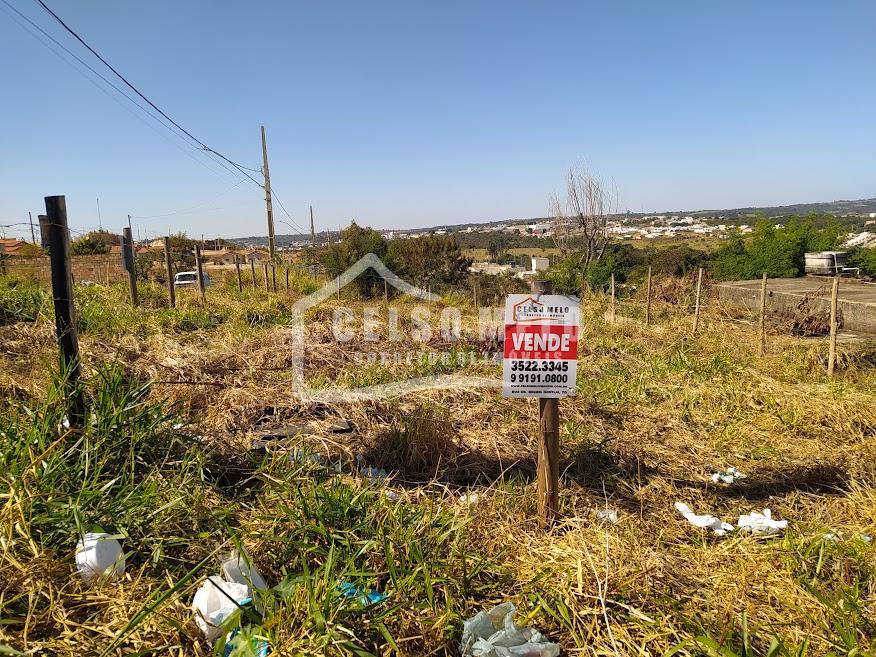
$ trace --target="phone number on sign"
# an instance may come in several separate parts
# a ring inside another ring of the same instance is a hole
[[[512,373],[510,376],[511,383],[567,383],[568,375],[560,373],[547,373],[543,374],[539,373],[522,373],[518,374]]]
[[[567,372],[569,367],[568,361],[564,360],[547,360],[543,361],[531,360],[516,360],[511,363],[510,367],[511,371],[530,372]]]

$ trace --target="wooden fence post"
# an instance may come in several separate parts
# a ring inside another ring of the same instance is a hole
[[[235,260],[236,276],[238,291],[242,293],[243,287],[241,272],[240,262],[240,258],[238,255],[234,255]]]
[[[765,324],[766,303],[767,289],[767,273],[763,272],[762,278],[760,300],[759,334],[758,356],[762,357],[765,355],[766,347]]]
[[[384,299],[388,304],[388,283],[386,279],[384,279]]]
[[[124,227],[122,237],[123,262],[124,266],[128,273],[130,295],[132,306],[138,307],[139,303],[136,274],[135,255],[133,246],[132,229],[129,227]]]
[[[837,330],[838,330],[837,319],[839,275],[835,275],[833,280],[831,294],[830,317],[830,336],[829,353],[827,373],[828,377],[832,377],[834,373],[836,358]]]
[[[172,308],[176,307],[175,288],[170,245],[170,237],[164,237],[165,264],[170,307]]]
[[[559,400],[555,398],[539,398],[539,429],[537,475],[537,506],[540,523],[544,526],[552,525],[558,515],[559,469]],[[531,291],[533,295],[551,294],[553,290],[552,282],[543,280],[534,280],[531,285]]]
[[[256,271],[254,261],[253,259],[250,260],[251,276],[251,281],[253,290],[257,289]]]
[[[290,288],[290,269],[288,265],[285,268],[285,289],[288,291]]]
[[[651,295],[652,273],[652,268],[649,264],[647,275],[646,304],[646,315],[645,322],[646,326],[650,325],[651,321]]]
[[[276,266],[273,264],[271,264],[271,270],[272,290],[275,294],[277,292],[276,271]]]
[[[265,285],[265,291],[270,294],[270,285],[268,265],[267,263],[263,263],[263,269]]]
[[[616,322],[616,283],[615,274],[611,272],[610,294],[611,292],[610,319],[613,324]]]
[[[197,274],[197,283],[202,303],[206,302],[205,286],[203,274],[203,270],[200,250],[200,246],[196,244],[195,247],[195,255]]]
[[[692,333],[697,334],[700,312],[701,290],[703,277],[703,268],[699,268],[698,278],[696,290],[695,310]]]
[[[65,196],[50,196],[45,198],[51,273],[52,290],[56,327],[56,336],[60,349],[60,363],[69,404],[69,420],[71,425],[81,428],[84,424],[84,401],[77,385],[80,374],[80,361],[73,292],[73,284]]]

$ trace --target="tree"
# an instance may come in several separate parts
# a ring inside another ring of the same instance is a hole
[[[360,227],[353,221],[350,226],[342,231],[338,242],[330,246],[324,254],[324,264],[327,274],[332,277],[338,277],[351,266],[368,253],[373,253],[383,260],[389,266],[385,259],[387,252],[387,244],[383,237],[376,231],[367,227]],[[356,279],[355,284],[362,297],[369,298],[383,293],[383,287],[374,272],[369,270],[361,275]]]
[[[121,243],[121,236],[102,229],[96,231],[92,231],[76,239],[71,242],[71,255],[86,255],[105,254],[110,252],[112,246]]]
[[[577,172],[571,168],[568,173],[565,208],[556,195],[552,200],[554,242],[564,259],[568,256],[572,248],[573,237],[577,235],[581,237],[582,250],[579,260],[581,269],[587,270],[591,264],[601,259],[609,242],[609,234],[607,228],[607,218],[615,204],[605,190],[602,181],[586,171]]]
[[[395,266],[395,272],[401,277],[423,288],[428,283],[454,285],[464,280],[471,261],[464,257],[456,237],[452,235],[431,235],[416,239],[394,240],[389,243],[388,253],[389,259]]]

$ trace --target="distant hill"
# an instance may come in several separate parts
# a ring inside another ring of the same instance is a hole
[[[804,216],[811,213],[842,215],[863,215],[876,212],[876,198],[854,200],[841,200],[825,202],[762,207],[750,207],[715,210],[684,210],[641,213],[628,213],[616,215],[617,219],[633,219],[655,215],[676,215],[700,217],[721,217],[733,220],[740,220],[760,214],[769,217],[779,217],[793,215]],[[509,224],[532,223],[546,221],[546,218],[511,218],[499,220],[438,225],[427,228],[405,229],[385,229],[380,232],[413,233],[421,233],[437,230],[457,231],[469,228],[485,228]],[[285,234],[275,236],[279,247],[310,242],[310,234]],[[263,236],[237,237],[233,241],[243,244],[259,246],[267,246],[267,238]],[[326,233],[317,233],[317,244],[323,244],[326,240]],[[337,239],[337,233],[331,233],[331,239]]]

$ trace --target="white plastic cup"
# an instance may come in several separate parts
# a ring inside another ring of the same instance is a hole
[[[102,579],[108,580],[115,579],[123,574],[125,567],[125,559],[120,542],[105,533],[86,533],[83,538],[78,541],[75,556],[78,571],[86,584],[92,584]]]

